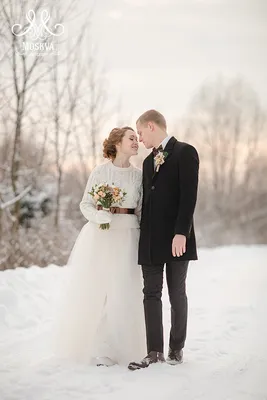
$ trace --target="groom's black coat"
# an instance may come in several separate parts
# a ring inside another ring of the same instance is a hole
[[[198,153],[194,147],[186,143],[178,141],[172,136],[163,151],[168,153],[165,159],[165,163],[160,166],[158,173],[154,171],[154,160],[152,152],[144,161],[143,166],[143,197],[142,214],[140,228],[140,236],[138,262],[141,265],[152,265],[169,262],[175,260],[197,260],[197,254],[193,218],[197,197],[199,162]],[[172,257],[172,241],[175,234],[181,234],[187,236],[186,245],[186,252],[180,257]]]

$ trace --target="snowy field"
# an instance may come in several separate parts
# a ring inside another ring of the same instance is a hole
[[[119,400],[123,399],[162,400],[267,400],[267,246],[240,246],[214,249],[203,249],[199,251],[199,262],[191,262],[187,283],[189,310],[188,337],[185,350],[185,360],[183,364],[174,367],[166,364],[151,366],[145,370],[130,372],[124,366],[102,367],[95,367],[79,364],[67,364],[55,359],[49,350],[48,335],[53,319],[52,309],[58,296],[60,286],[64,283],[66,269],[52,266],[43,269],[36,267],[0,272],[0,400],[98,400],[102,399]],[[168,300],[165,289],[164,296],[164,313],[166,337],[166,345],[170,321]]]

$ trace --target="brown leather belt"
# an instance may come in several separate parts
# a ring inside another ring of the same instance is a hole
[[[113,214],[133,214],[135,213],[135,209],[128,208],[114,207],[110,207],[110,212]],[[102,210],[103,208],[103,206],[99,205],[97,205],[97,210]]]

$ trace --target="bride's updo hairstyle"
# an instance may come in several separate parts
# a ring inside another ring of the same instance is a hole
[[[104,140],[103,145],[103,157],[106,158],[113,160],[115,159],[117,152],[116,145],[120,143],[121,143],[122,140],[127,130],[130,130],[134,132],[134,129],[130,127],[126,126],[125,127],[119,128],[113,128],[109,134],[108,138]]]

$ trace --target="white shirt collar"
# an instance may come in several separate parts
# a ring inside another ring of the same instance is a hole
[[[163,148],[163,150],[166,146],[168,142],[171,138],[173,136],[168,135],[168,136],[164,138],[164,139],[161,143],[161,144]]]

